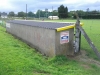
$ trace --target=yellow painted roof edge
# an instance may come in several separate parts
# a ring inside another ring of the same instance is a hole
[[[65,30],[70,29],[75,27],[75,24],[73,24],[73,25],[61,27],[60,28],[56,28],[57,32]],[[81,23],[79,24],[82,26],[85,24]]]

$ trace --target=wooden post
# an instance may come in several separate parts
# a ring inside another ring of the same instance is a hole
[[[80,38],[81,34],[81,33],[79,29],[80,23],[79,19],[78,17],[75,25],[75,53],[78,53],[80,50],[80,44],[81,38],[80,40],[81,36]],[[77,15],[76,12],[75,14]]]
[[[100,60],[100,54],[97,49],[93,43],[84,30],[80,25],[80,23],[78,15],[75,13],[76,17],[77,17],[77,21],[75,26],[76,30],[75,41],[75,48],[76,46],[75,50],[76,52],[80,51],[78,50],[79,46],[79,40],[80,42],[79,38],[79,34],[81,30],[82,35],[84,36],[88,43],[95,53]]]
[[[79,28],[82,34],[85,38],[90,46],[98,57],[100,60],[100,54],[95,46],[88,36],[84,30],[80,25]]]

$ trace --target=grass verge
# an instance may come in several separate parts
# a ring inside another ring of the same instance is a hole
[[[4,28],[0,26],[0,75],[95,75],[93,74],[98,75],[100,74],[100,67],[96,66],[95,64],[79,62],[75,60],[70,60],[72,59],[67,58],[64,56],[57,56],[52,58],[48,58],[44,56],[43,56],[38,52],[32,48],[30,47],[26,44],[17,39],[14,38],[14,37],[7,33],[6,32],[5,28]],[[90,67],[88,68],[81,65],[83,65]]]

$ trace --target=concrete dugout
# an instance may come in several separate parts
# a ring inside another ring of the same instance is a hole
[[[12,34],[13,35],[17,37],[28,44],[34,48],[35,48],[41,52],[41,53],[46,55],[49,56],[63,55],[67,56],[68,55],[72,55],[74,54],[73,43],[74,31],[75,23],[60,23],[50,22],[46,22],[40,21],[42,22],[37,21],[17,20],[11,20],[13,21],[8,21],[6,24],[6,28],[7,32]]]

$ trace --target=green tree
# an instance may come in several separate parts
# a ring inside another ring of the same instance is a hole
[[[9,12],[8,16],[13,17],[15,16],[15,14],[12,10],[11,12]]]
[[[57,10],[53,10],[52,15],[54,16],[58,16],[58,11]]]
[[[26,15],[26,13],[22,11],[20,12],[18,12],[18,17],[23,17],[23,19]]]
[[[30,11],[30,13],[29,11],[27,15],[29,16],[27,17],[34,17],[36,15],[34,13]]]
[[[65,18],[69,17],[68,16],[68,9],[69,8],[65,7]]]
[[[68,16],[68,8],[63,6],[62,4],[59,8],[58,6],[58,14],[59,18],[67,18]]]
[[[39,10],[36,12],[36,18],[45,17],[47,16],[45,15],[47,15],[45,11]]]
[[[100,14],[99,11],[95,10],[91,11],[92,14]]]
[[[76,13],[80,16],[87,14],[82,10],[77,10]]]
[[[37,10],[36,14],[36,18],[39,18],[40,16],[40,11],[42,10]]]

